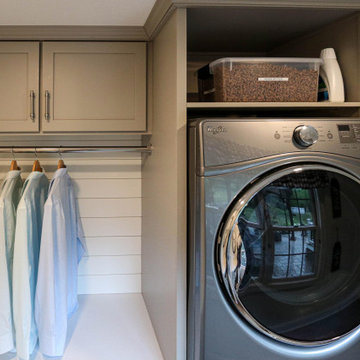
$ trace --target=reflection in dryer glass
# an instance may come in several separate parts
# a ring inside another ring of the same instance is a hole
[[[315,274],[315,254],[318,249],[316,238],[317,231],[316,208],[319,207],[315,204],[318,200],[314,189],[291,188],[274,186],[269,186],[263,203],[267,208],[262,211],[269,211],[269,216],[263,217],[271,222],[267,225],[272,232],[275,240],[273,248],[274,253],[273,279],[284,279],[294,277],[307,277]]]
[[[288,174],[265,186],[243,205],[241,197],[235,204],[223,224],[217,250],[217,258],[219,262],[220,280],[235,307],[243,314],[245,308],[251,319],[273,332],[289,339],[304,342],[329,340],[347,333],[360,324],[360,250],[360,187],[358,181],[343,173],[321,170],[304,170]],[[337,186],[336,199],[332,187],[335,182]],[[333,211],[335,205],[337,212]]]

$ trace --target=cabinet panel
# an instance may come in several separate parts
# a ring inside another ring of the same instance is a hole
[[[43,102],[42,127],[45,132],[90,131],[146,131],[146,43],[91,43],[45,42],[43,46]],[[47,91],[49,95],[48,99],[44,98]],[[48,109],[49,116],[44,116]]]
[[[0,132],[35,132],[39,130],[39,110],[38,106],[39,82],[39,43],[35,42],[0,42]]]

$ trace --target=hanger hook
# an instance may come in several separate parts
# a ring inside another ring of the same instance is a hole
[[[63,158],[61,150],[61,144],[58,149],[58,154],[60,159],[63,160]]]
[[[13,145],[11,149],[12,156],[14,161],[16,161],[15,155],[14,152]]]
[[[40,164],[40,161],[38,157],[37,149],[38,148],[34,147],[34,152],[37,162],[38,160]],[[44,173],[45,171],[45,170],[44,166],[40,165],[41,168]]]

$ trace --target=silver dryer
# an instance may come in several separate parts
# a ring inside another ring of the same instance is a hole
[[[354,118],[336,119],[200,119],[190,122],[188,130],[189,146],[189,220],[188,243],[189,254],[188,271],[188,360],[253,360],[317,359],[360,360],[360,120]]]

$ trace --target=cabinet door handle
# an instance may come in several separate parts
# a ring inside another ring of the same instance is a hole
[[[30,117],[33,122],[35,119],[35,92],[36,91],[32,90],[30,92]]]
[[[49,91],[46,90],[45,93],[45,118],[46,120],[50,120],[50,95]]]

